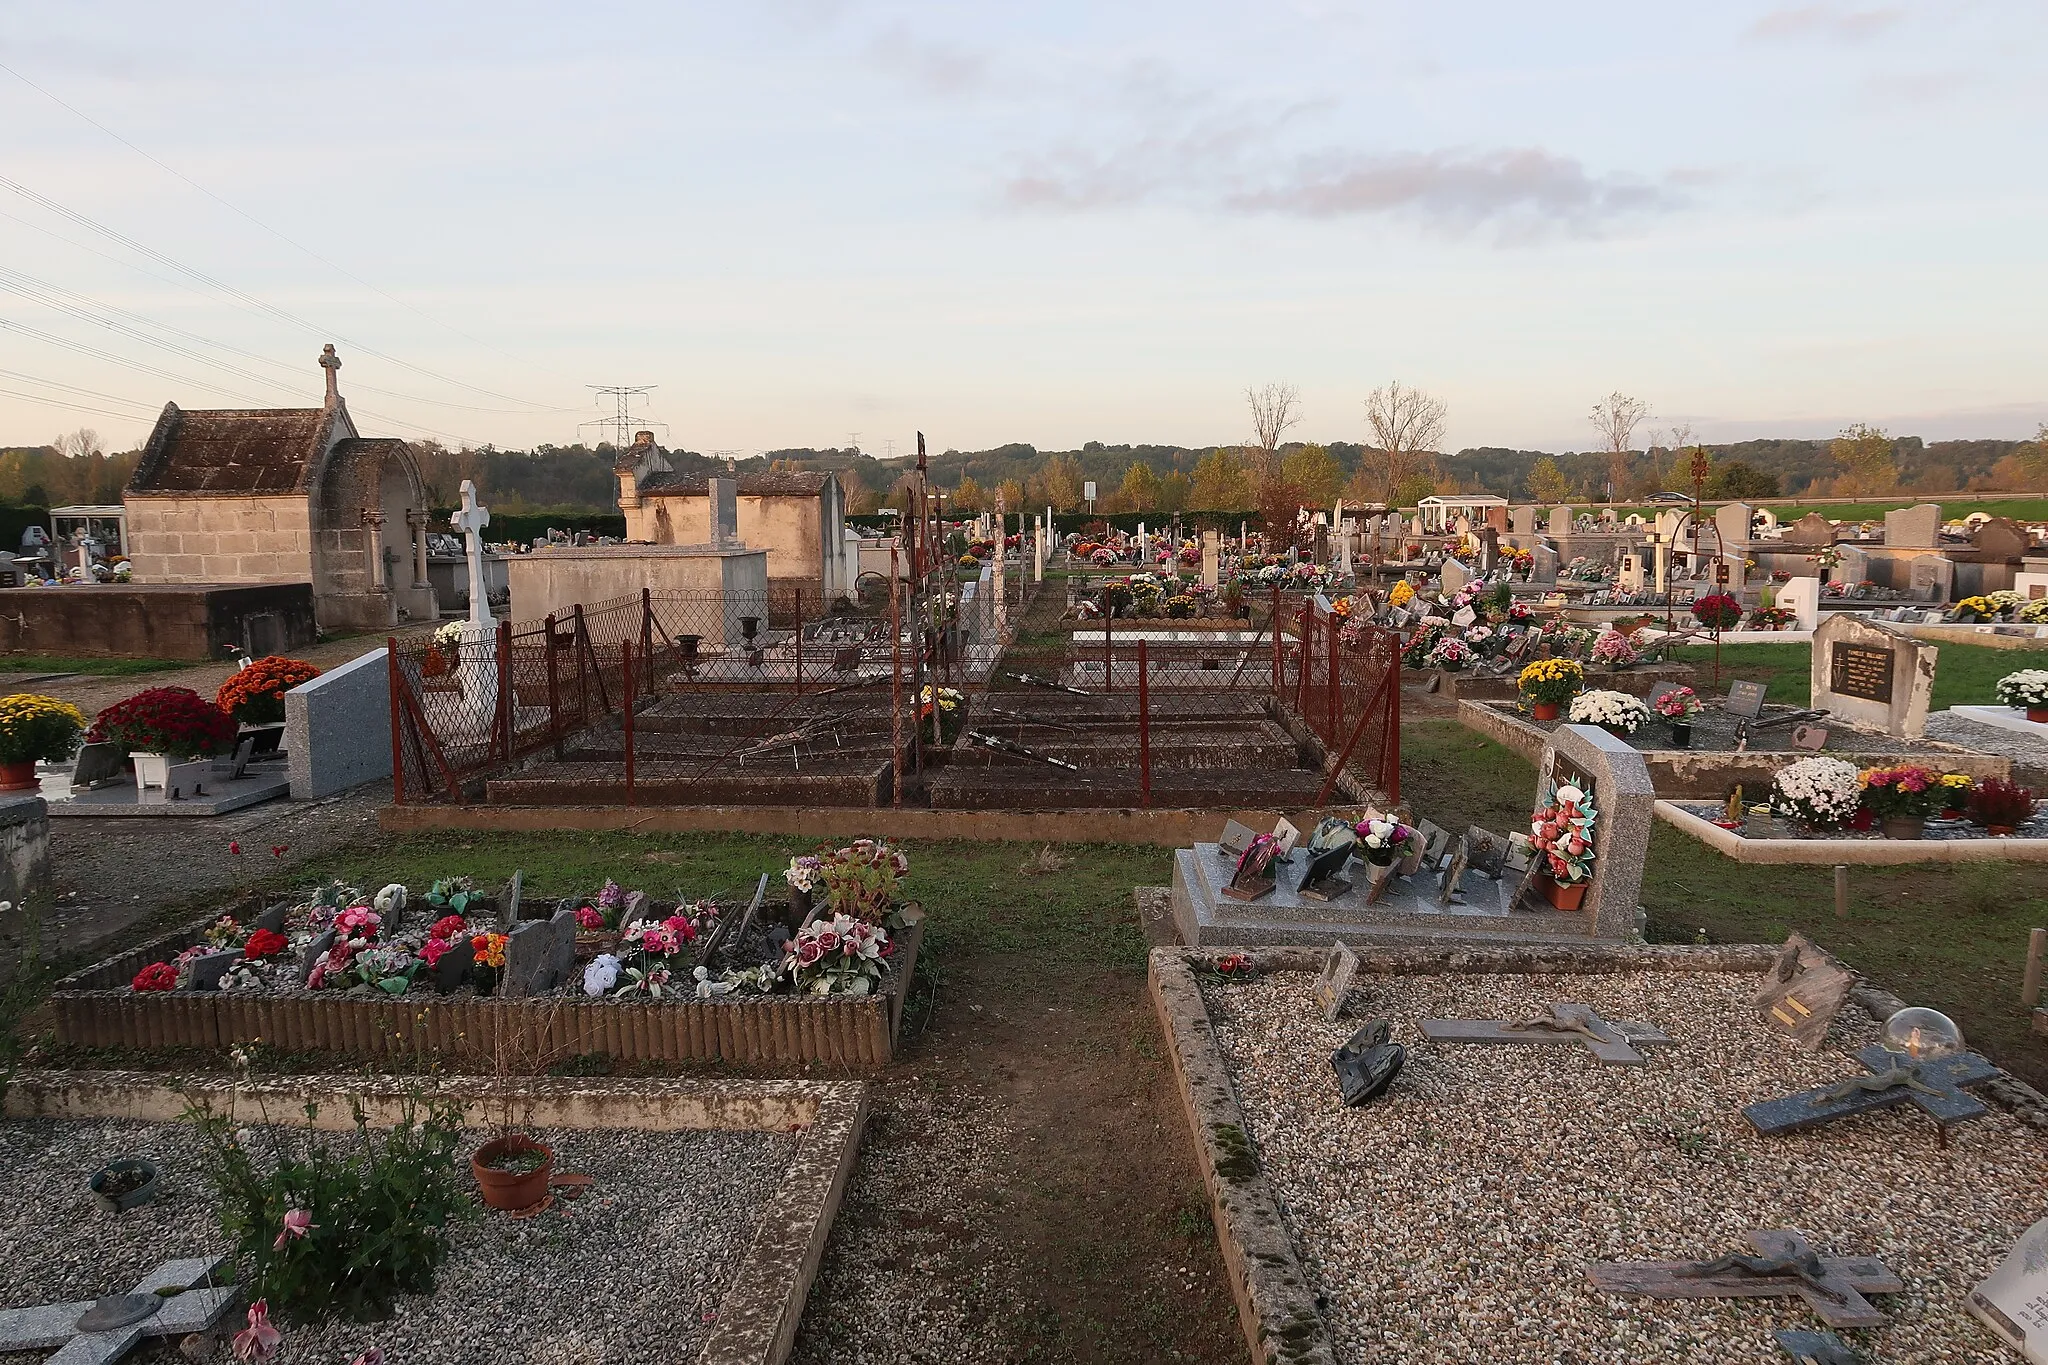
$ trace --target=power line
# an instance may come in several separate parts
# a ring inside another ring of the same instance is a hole
[[[118,420],[136,420],[133,414],[125,414],[83,404],[0,388],[0,396],[10,397],[33,403],[114,418]]]
[[[83,396],[96,398],[141,409],[147,412],[158,411],[145,401],[128,399],[122,396],[84,388],[15,371],[0,369],[0,377],[47,387],[60,389]]]
[[[300,243],[172,167],[157,157],[1,61],[0,68],[60,106],[141,156],[168,174],[244,219],[299,251],[390,302],[471,342],[517,363],[532,365],[488,342],[475,337],[391,294]]]

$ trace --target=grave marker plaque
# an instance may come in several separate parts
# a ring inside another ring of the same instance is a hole
[[[2048,1219],[2030,1226],[1994,1272],[1970,1291],[1966,1307],[2003,1341],[2032,1361],[2041,1361],[2043,1345],[2048,1343]]]
[[[1257,836],[1257,832],[1235,820],[1227,821],[1224,829],[1218,840],[1219,853],[1232,858],[1240,857]]]
[[[1842,695],[1880,703],[1890,703],[1893,692],[1894,651],[1887,648],[1843,644],[1832,650],[1830,673],[1830,689]]]
[[[1348,993],[1354,983],[1359,964],[1356,955],[1341,941],[1337,941],[1324,964],[1315,989],[1315,997],[1319,1006],[1323,1009],[1326,1021],[1333,1022],[1341,1016]]]
[[[1817,1051],[1856,981],[1856,974],[1802,936],[1794,933],[1786,942],[1754,1000],[1765,1027],[1789,1037],[1809,1052]]]
[[[1728,713],[1745,719],[1755,719],[1760,716],[1766,690],[1765,684],[1743,681],[1734,681],[1723,707]]]

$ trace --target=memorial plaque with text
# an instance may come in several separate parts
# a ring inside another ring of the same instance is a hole
[[[1892,699],[1894,651],[1888,648],[1854,645],[1838,645],[1833,649],[1830,659],[1830,690],[1842,695],[1888,704]]]

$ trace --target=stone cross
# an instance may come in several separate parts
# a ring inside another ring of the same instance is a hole
[[[1966,1052],[1916,1063],[1879,1045],[1870,1045],[1855,1054],[1869,1075],[1747,1106],[1741,1113],[1758,1133],[1767,1136],[1809,1128],[1849,1116],[1910,1103],[1917,1105],[1945,1131],[1949,1125],[1985,1116],[1987,1107],[1963,1088],[1985,1083],[2002,1072],[1978,1054]]]
[[[1835,1329],[1885,1326],[1887,1317],[1863,1295],[1870,1293],[1902,1292],[1904,1283],[1875,1257],[1821,1257],[1811,1250],[1802,1234],[1792,1229],[1754,1230],[1747,1236],[1759,1255],[1733,1254],[1704,1262],[1595,1263],[1586,1268],[1592,1285],[1605,1292],[1668,1299],[1800,1296],[1822,1320]]]
[[[1661,1030],[1643,1023],[1604,1021],[1592,1007],[1572,1002],[1558,1002],[1547,1005],[1542,1015],[1523,1021],[1425,1020],[1421,1025],[1424,1036],[1432,1042],[1553,1044],[1576,1043],[1585,1048],[1606,1065],[1644,1065],[1645,1058],[1636,1045],[1669,1044],[1673,1041]]]
[[[340,400],[338,389],[338,371],[342,364],[332,343],[323,345],[323,351],[318,363],[325,373],[325,405],[330,408],[336,405]]]
[[[167,1261],[145,1276],[128,1294],[110,1296],[99,1300],[0,1310],[0,1354],[59,1348],[46,1365],[101,1365],[119,1359],[144,1339],[179,1337],[208,1329],[232,1306],[240,1290],[234,1286],[205,1287],[222,1259],[204,1257]]]
[[[470,593],[470,624],[479,627],[491,627],[495,622],[489,610],[487,586],[483,568],[481,530],[491,524],[488,508],[477,502],[477,493],[473,480],[464,479],[460,487],[461,507],[451,519],[452,525],[464,534]]]

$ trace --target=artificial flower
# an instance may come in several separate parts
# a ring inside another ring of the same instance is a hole
[[[312,1221],[312,1214],[307,1210],[294,1208],[287,1211],[283,1216],[281,1229],[273,1245],[273,1251],[283,1251],[289,1240],[306,1237],[316,1225]]]
[[[248,1326],[234,1336],[231,1345],[236,1360],[266,1360],[277,1351],[282,1342],[282,1334],[269,1323],[267,1299],[258,1299],[248,1310],[247,1318]]]

